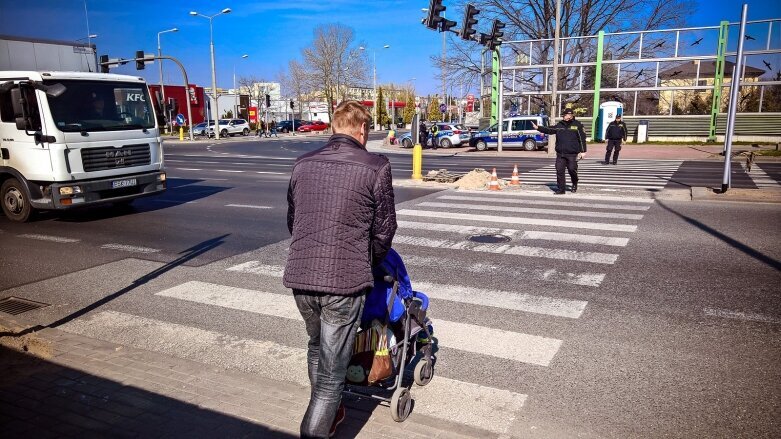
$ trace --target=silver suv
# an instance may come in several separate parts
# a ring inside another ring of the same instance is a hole
[[[220,137],[224,137],[233,136],[237,134],[248,135],[250,131],[250,127],[247,121],[243,119],[219,119]],[[210,136],[214,136],[214,128],[213,125],[209,127]]]

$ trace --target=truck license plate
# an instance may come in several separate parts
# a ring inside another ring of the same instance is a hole
[[[112,188],[116,189],[117,188],[121,188],[133,186],[137,185],[137,181],[134,177],[133,179],[128,179],[112,181]]]

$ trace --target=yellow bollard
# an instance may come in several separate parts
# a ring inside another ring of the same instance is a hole
[[[182,141],[184,140],[183,126],[182,128],[180,125],[179,130],[179,140]]]
[[[413,146],[413,168],[412,179],[417,180],[422,180],[422,147],[419,143]]]

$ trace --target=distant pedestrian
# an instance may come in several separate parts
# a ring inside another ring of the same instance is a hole
[[[427,143],[428,131],[425,122],[421,121],[419,125],[419,144],[423,147],[425,147]]]
[[[556,157],[557,190],[555,194],[560,195],[565,194],[566,182],[565,167],[569,174],[572,182],[572,193],[577,192],[578,186],[577,161],[585,157],[587,148],[585,132],[582,124],[578,121],[574,120],[574,113],[572,109],[568,108],[563,110],[562,117],[564,118],[555,125],[551,127],[539,126],[532,122],[533,129],[546,134],[556,134],[556,141],[555,145]]]
[[[283,280],[284,286],[291,288],[309,338],[307,355],[309,380],[311,384],[310,400],[300,428],[301,438],[327,438],[333,436],[346,415],[341,396],[366,295],[373,285],[372,268],[382,261],[390,248],[397,227],[390,161],[385,156],[367,152],[366,146],[372,121],[370,112],[358,101],[343,101],[334,111],[333,127],[334,133],[323,147],[299,157],[294,164],[288,191],[287,226],[292,235]]]
[[[276,126],[276,122],[273,120],[269,122],[269,138],[272,135],[278,138],[278,136]]]
[[[612,158],[612,164],[616,166],[621,148],[622,140],[627,141],[627,130],[626,125],[622,120],[622,115],[617,115],[614,121],[610,122],[606,129],[606,136],[607,142],[605,159],[603,163],[605,165],[611,164],[611,153],[613,153]]]

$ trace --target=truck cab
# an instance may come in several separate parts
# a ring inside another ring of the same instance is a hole
[[[548,136],[537,131],[532,127],[532,122],[537,125],[548,126],[548,116],[536,115],[530,115],[528,116],[516,116],[508,117],[503,120],[503,148],[522,148],[528,151],[533,151],[544,148],[548,143]],[[488,129],[480,131],[474,135],[470,141],[470,146],[474,147],[479,151],[483,151],[489,148],[497,148],[498,144],[498,124],[493,124]]]
[[[146,83],[142,78],[123,75],[76,72],[1,71],[0,79],[0,204],[5,215],[13,221],[26,222],[35,209],[66,209],[102,203],[127,203],[139,197],[157,194],[166,189],[162,144],[155,113]]]

